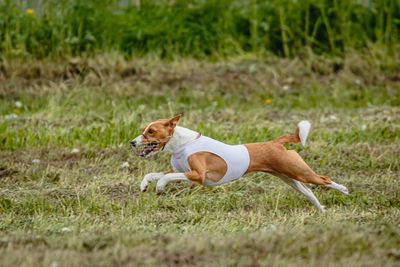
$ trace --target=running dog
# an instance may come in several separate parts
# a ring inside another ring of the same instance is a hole
[[[132,146],[140,148],[140,157],[147,157],[164,150],[171,154],[171,169],[164,172],[150,173],[145,175],[141,183],[140,190],[144,193],[151,181],[157,181],[156,192],[162,192],[167,183],[174,181],[184,181],[195,182],[207,186],[214,186],[233,181],[249,173],[256,172],[266,172],[278,177],[297,191],[301,193],[321,212],[325,212],[325,207],[321,205],[311,190],[302,183],[308,183],[325,186],[339,191],[348,196],[348,191],[346,187],[332,181],[327,177],[316,174],[304,161],[296,151],[286,149],[282,144],[289,143],[301,143],[304,147],[311,125],[308,121],[304,120],[299,123],[295,133],[286,134],[274,140],[268,142],[252,143],[241,145],[229,145],[205,136],[199,133],[177,125],[181,115],[168,119],[162,119],[152,122],[145,126],[141,134],[130,142]]]

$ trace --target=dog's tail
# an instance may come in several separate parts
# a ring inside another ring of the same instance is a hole
[[[298,125],[295,133],[290,134],[286,134],[274,140],[274,142],[281,143],[279,144],[290,143],[300,143],[300,141],[304,147],[311,127],[311,123],[306,120],[302,120]]]
[[[310,122],[306,120],[302,120],[298,125],[296,132],[297,136],[298,135],[303,146],[305,146],[306,141],[308,137],[311,126],[311,124]]]

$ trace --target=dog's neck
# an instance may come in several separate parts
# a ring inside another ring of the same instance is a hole
[[[178,149],[184,145],[198,138],[199,133],[189,129],[183,127],[177,126],[175,128],[172,136],[168,143],[165,146],[165,150],[171,154],[172,154]]]

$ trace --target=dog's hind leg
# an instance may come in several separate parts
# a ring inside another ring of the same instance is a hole
[[[332,183],[329,178],[325,176],[318,175],[308,166],[297,152],[293,150],[287,150],[280,161],[276,162],[275,167],[275,171],[283,174],[288,177],[304,183],[310,183],[318,185],[327,185]]]
[[[293,150],[287,151],[286,163],[288,164],[285,169],[286,175],[299,181],[305,183],[310,183],[318,185],[322,185],[336,190],[346,195],[349,195],[348,189],[344,186],[331,181],[328,177],[316,174],[304,161],[297,152]]]
[[[311,190],[312,189],[310,189],[300,182],[294,179],[289,178],[285,176],[279,176],[283,181],[292,187],[292,188],[301,193],[315,206],[317,210],[321,212],[325,212],[325,207],[320,204],[320,203]]]
[[[336,190],[344,194],[345,195],[349,195],[349,193],[348,189],[344,186],[340,184],[338,184],[332,181],[332,183],[330,184],[325,185],[325,186]]]
[[[316,184],[317,185],[321,185],[337,190],[346,195],[348,195],[348,189],[344,186],[331,181],[328,177],[316,174],[304,161],[297,152],[293,150],[288,150],[286,156],[286,161],[287,165],[285,169],[287,171],[286,175],[297,180],[301,182],[308,183]]]

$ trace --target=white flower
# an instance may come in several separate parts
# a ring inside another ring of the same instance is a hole
[[[69,228],[65,227],[61,229],[61,232],[70,232],[71,230]]]
[[[121,168],[125,168],[130,166],[128,162],[125,162],[121,164]]]
[[[361,130],[366,130],[367,128],[367,126],[365,124],[361,126]]]
[[[75,148],[71,150],[71,153],[79,153],[80,150],[76,148]]]
[[[337,117],[335,115],[331,115],[330,114],[329,119],[333,120],[337,120]]]
[[[32,163],[40,163],[40,160],[39,159],[36,159],[32,160]]]
[[[93,176],[93,179],[98,179],[98,177],[97,176]]]
[[[17,102],[16,100],[15,105],[17,108],[21,108],[22,106],[22,102],[18,101]]]
[[[285,85],[281,88],[285,91],[286,91],[290,89],[290,86],[289,85]]]

